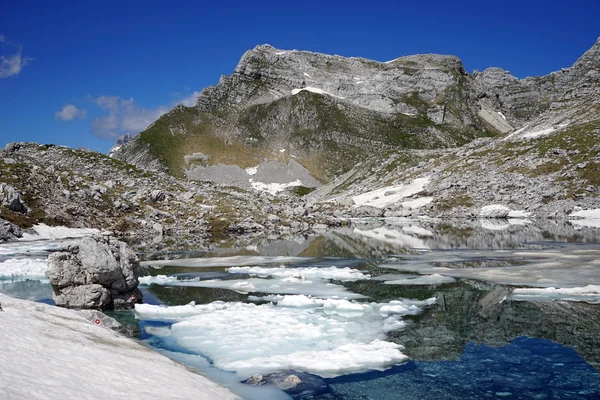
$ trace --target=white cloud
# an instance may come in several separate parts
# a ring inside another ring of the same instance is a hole
[[[196,91],[190,95],[181,100],[180,103],[187,107],[191,107],[195,106],[197,102],[197,100],[198,96],[199,98],[200,92]]]
[[[97,97],[88,96],[88,99],[102,109],[108,111],[108,115],[101,116],[92,121],[92,128],[91,132],[98,137],[109,139],[116,138],[127,132],[134,135],[144,130],[151,124],[178,104],[190,107],[195,105],[200,92],[193,92],[192,94],[168,105],[163,105],[150,109],[139,107],[135,102],[133,98],[125,99],[118,96],[110,96],[104,95]]]
[[[64,121],[70,121],[76,118],[79,119],[84,119],[87,114],[87,110],[83,109],[79,109],[75,106],[71,104],[67,104],[62,107],[61,111],[55,112],[55,118]]]
[[[16,45],[6,40],[5,36],[0,35],[0,44],[4,44],[4,47],[15,48],[17,49],[16,53],[6,56],[0,56],[0,78],[7,78],[16,75],[20,73],[24,66],[28,65],[33,59],[29,57],[23,57],[21,53],[22,49],[20,45]]]

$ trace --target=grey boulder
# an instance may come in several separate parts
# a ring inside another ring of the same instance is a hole
[[[46,274],[53,288],[53,298],[56,305],[71,308],[96,308],[101,309],[130,308],[142,298],[141,292],[137,289],[139,262],[134,252],[123,242],[99,237],[82,239],[79,245],[69,247],[68,251],[54,253],[49,256],[48,261],[49,265]]]

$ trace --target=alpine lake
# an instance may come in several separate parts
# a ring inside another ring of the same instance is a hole
[[[396,219],[354,221],[352,226],[311,235],[283,236],[251,235],[219,242],[209,251],[142,253],[141,284],[145,302],[133,311],[106,312],[123,324],[130,336],[249,399],[600,399],[600,228],[578,225],[576,221],[470,220],[453,221]],[[52,304],[50,285],[43,279],[12,279],[0,280],[0,293]],[[0,248],[0,262],[11,258],[42,259],[65,242],[8,243]]]

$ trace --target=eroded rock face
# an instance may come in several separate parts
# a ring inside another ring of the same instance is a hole
[[[14,224],[10,222],[0,218],[0,243],[4,242],[8,242],[16,239],[22,236],[22,232],[20,228]]]
[[[27,208],[21,199],[19,191],[10,185],[4,183],[0,183],[0,205],[7,207],[11,211],[25,213],[29,210]]]
[[[61,306],[69,308],[97,308],[102,309],[129,308],[142,299],[142,293],[137,289],[139,261],[133,251],[123,242],[101,237],[83,238],[79,245],[69,247],[68,251],[51,254],[48,259],[49,267],[46,274],[53,288],[53,298],[57,306]]]

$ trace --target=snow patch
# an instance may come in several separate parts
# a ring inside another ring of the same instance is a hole
[[[506,117],[502,112],[498,112],[498,113],[504,120],[508,119]]]
[[[325,91],[319,88],[308,86],[307,87],[298,89],[293,89],[291,92],[292,95],[296,95],[302,91],[308,91],[313,93],[329,95],[330,96],[342,99],[346,98],[344,97],[338,96]]]
[[[600,209],[592,209],[588,210],[581,210],[573,212],[568,216],[571,218],[576,218],[569,221],[570,223],[579,227],[593,227],[600,228]]]
[[[192,281],[198,281],[198,278],[183,280],[179,280],[176,276],[159,275],[155,276],[147,276],[139,277],[139,285],[149,285],[153,284],[162,285],[166,285],[179,282]]]
[[[284,183],[272,183],[256,182],[252,179],[249,179],[252,188],[256,190],[263,191],[270,193],[271,195],[275,195],[280,192],[288,188],[297,186],[301,186],[304,184],[300,180],[296,180],[292,182]]]
[[[34,225],[32,228],[35,233],[32,234],[28,233],[23,233],[23,237],[18,241],[52,240],[71,238],[80,238],[101,233],[100,230],[91,228],[69,228],[61,226],[50,226],[43,224]]]
[[[410,184],[394,186],[390,186],[368,192],[352,197],[355,207],[366,205],[379,208],[383,208],[389,205],[397,203],[400,200],[407,197],[412,196],[424,190],[424,188],[430,181],[429,177],[414,179]],[[419,198],[411,201],[421,200]],[[420,204],[416,202],[413,204]]]
[[[403,248],[429,248],[422,239],[411,236],[385,226],[369,230],[363,230],[356,228],[354,229],[354,233],[365,237],[377,240],[379,242],[388,243]]]
[[[255,175],[258,171],[258,169],[260,165],[259,165],[255,167],[249,167],[245,169],[245,172],[249,175]]]
[[[312,76],[305,72],[303,74],[304,76],[312,79]]]

